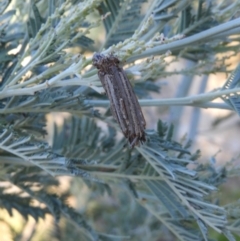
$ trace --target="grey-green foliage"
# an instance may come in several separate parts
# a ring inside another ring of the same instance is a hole
[[[26,218],[30,215],[37,220],[50,213],[57,222],[62,215],[84,230],[82,240],[124,240],[124,235],[130,235],[133,240],[141,238],[133,230],[133,225],[114,236],[110,233],[97,233],[88,223],[88,218],[67,205],[66,200],[70,193],[57,196],[50,192],[49,187],[59,185],[54,176],[59,175],[68,175],[81,177],[93,194],[97,192],[111,194],[111,184],[125,188],[136,202],[151,214],[157,224],[157,227],[149,225],[149,230],[156,238],[165,235],[158,226],[163,225],[179,240],[187,241],[196,240],[208,240],[211,229],[224,234],[230,240],[235,240],[233,234],[239,234],[239,226],[240,214],[230,212],[239,207],[239,202],[222,208],[214,201],[211,195],[224,180],[227,172],[225,168],[216,169],[210,165],[201,165],[197,162],[200,152],[192,154],[189,150],[190,142],[180,143],[172,139],[174,127],[159,121],[156,130],[146,130],[147,142],[143,145],[130,150],[125,140],[117,135],[119,129],[108,113],[108,102],[102,100],[105,96],[100,95],[103,91],[95,69],[89,67],[92,61],[88,54],[92,49],[99,51],[90,37],[90,31],[94,32],[103,21],[106,32],[106,40],[102,45],[107,49],[101,50],[105,55],[114,51],[126,66],[125,71],[135,86],[136,93],[141,97],[147,97],[151,91],[158,91],[158,87],[154,82],[161,77],[176,74],[176,72],[166,72],[165,68],[168,63],[164,60],[171,52],[174,57],[172,61],[178,61],[181,56],[195,61],[200,60],[192,70],[179,71],[180,74],[205,74],[219,71],[226,72],[225,57],[217,58],[215,54],[231,50],[238,51],[240,46],[239,39],[235,36],[239,31],[240,25],[237,10],[240,5],[240,1],[231,1],[227,7],[223,1],[217,5],[215,1],[178,1],[152,0],[146,12],[142,14],[140,10],[144,1],[127,0],[110,1],[106,0],[64,1],[33,1],[29,4],[18,0],[27,8],[19,9],[25,16],[17,16],[13,5],[7,9],[8,1],[1,2],[0,51],[0,72],[1,78],[0,101],[0,135],[1,179],[19,187],[21,191],[8,194],[8,187],[0,188],[1,206],[11,214],[14,208]],[[239,92],[239,67],[221,90],[180,101],[165,103],[169,105],[173,103],[212,106],[212,100],[220,96],[228,104],[220,106],[240,113],[238,100],[229,94]],[[65,121],[61,129],[55,126],[52,147],[44,140],[46,123],[45,114],[53,112],[68,112],[72,117]],[[44,208],[31,205],[34,200],[46,205]],[[105,107],[106,113],[99,113],[96,106]],[[78,47],[81,54],[75,54],[72,47]],[[107,125],[107,130],[96,124],[103,122]],[[237,43],[233,47],[227,44],[233,40]],[[37,184],[40,188],[36,190],[33,186]],[[193,164],[194,170],[188,167]]]
[[[12,210],[15,209],[22,214],[25,219],[28,219],[30,215],[37,221],[41,218],[45,218],[46,214],[51,214],[55,219],[58,222],[61,217],[63,216],[69,219],[73,222],[78,226],[84,228],[92,237],[93,240],[98,236],[86,222],[83,216],[67,204],[66,199],[69,195],[68,193],[63,194],[61,197],[48,191],[50,187],[58,186],[59,184],[57,180],[43,172],[39,172],[39,168],[33,167],[19,167],[14,169],[8,167],[8,171],[9,177],[5,177],[5,181],[8,181],[12,184],[18,186],[20,190],[12,194],[3,194],[2,191],[8,191],[7,187],[1,190],[1,207],[4,207],[9,213],[12,217]],[[45,205],[45,207],[37,207],[33,204],[35,200]],[[39,188],[36,191],[36,185]],[[28,194],[28,197],[25,195]]]
[[[232,89],[237,88],[239,87],[240,75],[240,66],[239,64],[233,73],[232,73],[226,82],[223,87],[223,89]],[[240,116],[240,100],[239,95],[237,92],[236,94],[229,96],[224,96],[222,97],[225,102],[231,106],[231,108],[235,110],[235,112],[239,114]]]
[[[104,43],[104,47],[108,47],[123,40],[131,37],[134,33],[136,29],[141,21],[143,17],[141,14],[141,6],[147,0],[133,0],[129,5],[128,1],[115,0],[117,1],[105,0],[107,1],[103,1],[99,7],[100,12],[105,14],[110,13],[110,16],[104,19],[103,23],[107,33],[105,42]]]

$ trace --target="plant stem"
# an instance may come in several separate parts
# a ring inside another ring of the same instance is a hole
[[[240,18],[238,18],[231,21],[222,24],[194,35],[175,41],[165,44],[160,45],[147,50],[139,54],[134,55],[127,60],[127,62],[132,62],[139,59],[147,57],[152,56],[163,54],[170,50],[173,54],[176,51],[182,50],[184,47],[193,46],[200,43],[198,42],[205,42],[205,43],[210,40],[214,35],[214,37],[218,34],[223,34],[223,33],[236,28],[240,27]],[[225,37],[227,36],[229,35],[225,35]],[[237,32],[236,30],[235,35]]]
[[[223,109],[232,110],[232,108],[226,104],[224,103],[216,103],[210,102],[202,103],[196,104],[198,103],[185,103],[184,98],[174,98],[170,99],[163,99],[143,100],[139,100],[139,102],[142,107],[155,106],[192,106],[202,108],[208,108]],[[86,103],[90,105],[92,105],[96,107],[105,107],[109,106],[109,101],[107,100],[85,100]]]

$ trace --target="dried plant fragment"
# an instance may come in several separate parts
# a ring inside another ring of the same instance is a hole
[[[142,111],[137,98],[129,81],[122,67],[119,65],[120,63],[119,59],[113,55],[105,56],[99,53],[95,53],[92,60],[94,65],[98,70],[98,75],[101,82],[110,101],[110,108],[113,116],[118,123],[124,135],[128,140],[131,147],[138,145],[146,141],[145,134],[144,129],[145,131],[146,123]]]

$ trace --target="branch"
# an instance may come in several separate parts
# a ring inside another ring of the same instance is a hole
[[[192,106],[202,108],[208,108],[221,109],[232,110],[232,108],[226,104],[224,103],[212,103],[214,102],[199,103],[191,102],[187,100],[187,97],[182,97],[184,98],[179,98],[159,99],[153,99],[147,100],[145,99],[139,100],[139,102],[142,107],[155,106]],[[109,105],[109,101],[107,100],[85,100],[85,104],[86,103],[95,107],[108,107]]]
[[[163,54],[170,50],[173,54],[173,52],[182,50],[185,47],[193,46],[195,43],[195,45],[200,43],[198,42],[206,42],[213,39],[213,36],[215,40],[216,39],[216,35],[225,33],[224,37],[228,36],[228,31],[231,30],[235,30],[234,34],[237,34],[239,30],[238,27],[240,27],[240,18],[236,19],[228,22],[199,33],[189,37],[165,44],[154,47],[143,52],[139,54],[136,54],[129,58],[128,58],[127,62],[133,62],[133,61],[153,55],[153,56]]]

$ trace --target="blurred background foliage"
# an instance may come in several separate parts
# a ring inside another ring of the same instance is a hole
[[[40,1],[2,0],[0,4],[0,163],[0,223],[1,240],[37,241],[44,240],[182,240],[240,240],[239,163],[239,90],[240,77],[239,56],[240,40],[239,36],[240,24],[239,11],[240,1],[232,0],[170,0],[98,0]],[[114,53],[119,57],[141,103],[147,123],[147,143],[130,150],[109,112],[109,104],[97,76],[97,72],[91,65],[92,54],[99,51],[105,54]]]

